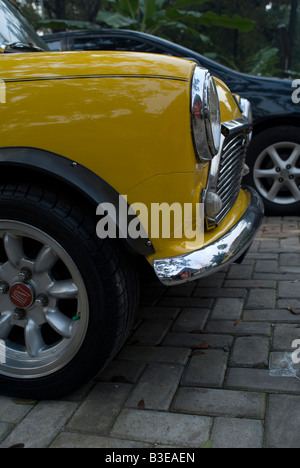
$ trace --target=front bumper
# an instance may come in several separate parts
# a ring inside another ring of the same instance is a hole
[[[242,188],[250,194],[250,203],[244,214],[236,224],[223,236],[212,243],[199,250],[186,254],[175,257],[154,260],[154,271],[163,284],[170,286],[198,279],[212,274],[221,269],[225,266],[238,260],[250,246],[263,220],[264,212],[264,207],[262,201],[257,193],[251,187],[244,187]]]

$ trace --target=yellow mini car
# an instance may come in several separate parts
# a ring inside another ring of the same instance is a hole
[[[0,0],[0,113],[1,117],[0,148],[0,393],[38,398],[55,398],[72,391],[89,380],[109,362],[124,343],[138,305],[138,271],[135,259],[146,258],[163,284],[173,285],[205,276],[240,258],[249,247],[262,221],[264,205],[253,189],[241,188],[246,150],[251,134],[250,108],[248,102],[232,95],[226,86],[192,61],[159,55],[112,52],[84,52],[50,53],[10,0]]]

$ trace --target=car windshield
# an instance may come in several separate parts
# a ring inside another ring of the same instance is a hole
[[[42,39],[38,36],[30,25],[17,8],[13,4],[10,0],[0,0],[0,45],[3,50],[6,50],[6,46],[16,44],[18,50],[27,49],[23,47],[27,45],[33,49],[36,48],[44,50],[49,50]]]

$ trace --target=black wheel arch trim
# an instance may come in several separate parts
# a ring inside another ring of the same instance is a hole
[[[117,217],[116,223],[118,228],[120,227],[119,212],[119,193],[103,179],[84,166],[63,156],[40,149],[28,147],[2,147],[0,150],[0,171],[5,167],[22,167],[45,174],[71,187],[86,197],[97,206],[102,203],[110,203],[115,206]],[[155,250],[149,238],[141,237],[134,239],[129,236],[120,238],[131,252],[145,256],[153,254]],[[127,215],[127,227],[132,219],[137,215]],[[130,213],[130,206],[128,205],[127,213]]]

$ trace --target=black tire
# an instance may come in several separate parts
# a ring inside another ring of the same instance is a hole
[[[0,338],[4,347],[5,356],[0,363],[0,393],[26,398],[51,399],[60,397],[73,391],[90,380],[109,363],[122,346],[133,321],[138,303],[138,276],[131,257],[117,241],[97,238],[94,214],[87,214],[87,207],[80,206],[80,202],[72,203],[66,198],[51,191],[25,185],[7,185],[0,187],[0,270],[1,280],[16,284],[15,274],[23,267],[32,267],[31,275],[20,288],[37,300],[37,294],[44,303],[36,302],[19,314],[19,309],[4,322],[7,317],[7,309],[19,306],[18,297],[12,293],[12,284],[7,285],[11,289],[0,296]],[[21,260],[17,263],[12,245],[16,240]],[[38,369],[32,369],[31,359]],[[43,286],[48,294],[41,294]],[[49,254],[48,268],[46,250]]]
[[[255,188],[262,197],[265,207],[266,214],[272,216],[277,216],[298,215],[300,212],[300,150],[292,165],[287,163],[294,149],[300,149],[300,133],[299,128],[290,126],[279,126],[262,132],[254,137],[249,147],[247,155],[247,163],[250,169],[250,174],[244,178],[243,182]],[[276,150],[278,157],[272,153],[274,148]]]

